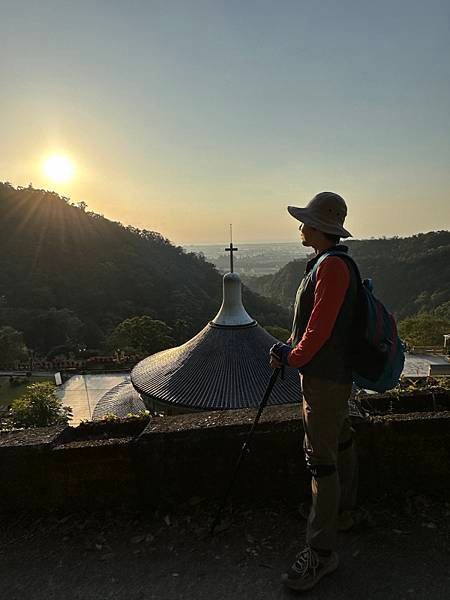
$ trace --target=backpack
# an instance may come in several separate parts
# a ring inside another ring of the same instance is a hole
[[[405,358],[405,344],[398,336],[396,323],[394,317],[378,299],[373,294],[372,279],[361,279],[359,269],[355,261],[347,253],[337,250],[324,253],[314,265],[311,277],[314,284],[318,267],[327,256],[340,256],[354,269],[357,281],[357,295],[355,319],[351,334],[351,361],[353,373],[353,381],[357,387],[378,392],[384,392],[395,387],[398,383],[404,366]]]

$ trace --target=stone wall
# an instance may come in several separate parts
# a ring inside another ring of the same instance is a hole
[[[108,423],[95,422],[73,427],[40,429],[0,434],[0,510],[41,509],[132,505],[164,507],[188,501],[193,497],[219,498],[226,488],[242,445],[255,415],[254,409],[215,413],[198,413],[151,419],[145,418]],[[450,489],[450,410],[369,417],[354,422],[360,458],[360,492],[362,496],[374,498],[387,492],[399,492],[411,489],[430,492]],[[234,500],[259,503],[269,498],[297,500],[303,497],[309,483],[301,448],[303,430],[298,406],[268,407],[259,425],[234,490]]]

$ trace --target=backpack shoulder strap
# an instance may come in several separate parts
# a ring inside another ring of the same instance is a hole
[[[312,269],[311,275],[311,279],[314,285],[316,282],[317,272],[320,265],[328,256],[337,256],[343,258],[346,262],[350,264],[354,271],[357,279],[358,285],[362,285],[362,282],[358,266],[352,257],[348,253],[336,250],[335,251],[331,251],[324,253],[318,260],[315,264]]]

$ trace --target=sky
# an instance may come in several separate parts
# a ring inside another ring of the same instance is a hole
[[[349,204],[346,225],[355,238],[402,235],[450,228],[450,3],[444,0],[315,1],[293,0],[198,0],[129,1],[0,0],[0,132],[0,180],[55,191],[113,220],[160,232],[176,244],[227,243],[232,222],[235,242],[290,242],[298,239],[297,222],[287,214],[286,205],[304,206],[319,190],[339,192]],[[66,155],[74,163],[74,178],[64,183],[52,181],[41,167],[46,159],[53,155]]]

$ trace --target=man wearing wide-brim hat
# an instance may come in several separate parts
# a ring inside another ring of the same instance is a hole
[[[315,255],[308,263],[296,295],[291,336],[287,344],[276,343],[271,350],[271,367],[277,368],[283,365],[299,369],[303,396],[304,447],[307,465],[312,477],[312,502],[307,524],[306,545],[282,580],[290,589],[307,590],[314,586],[321,577],[337,568],[339,560],[336,551],[337,525],[339,511],[349,511],[354,508],[356,489],[356,462],[348,413],[348,402],[352,388],[352,373],[350,357],[350,333],[356,307],[358,281],[356,273],[344,256],[349,248],[339,244],[340,239],[352,236],[343,226],[348,211],[344,198],[333,192],[320,192],[303,208],[288,206],[289,214],[302,223],[299,228],[303,245],[314,249]],[[338,252],[343,254],[333,256],[330,252]]]

